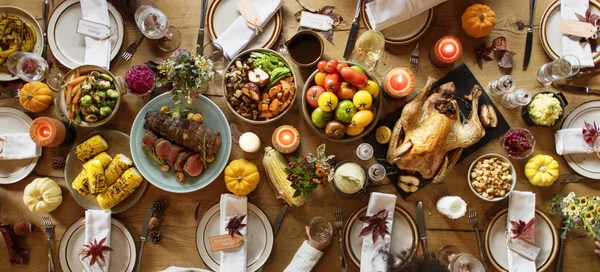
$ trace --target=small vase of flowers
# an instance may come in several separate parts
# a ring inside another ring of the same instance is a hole
[[[593,197],[581,196],[577,196],[572,192],[565,196],[555,196],[548,204],[548,210],[551,215],[559,214],[563,216],[564,225],[561,231],[561,236],[565,237],[568,232],[575,229],[580,229],[584,231],[587,236],[596,237],[600,234],[600,197],[598,196]]]

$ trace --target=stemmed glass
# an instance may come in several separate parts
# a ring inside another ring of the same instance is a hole
[[[379,31],[375,30],[368,30],[360,36],[356,42],[354,51],[353,52],[351,58],[352,61],[362,66],[366,69],[370,71],[375,67],[377,63],[385,54],[385,38],[383,34]]]
[[[450,245],[446,245],[438,250],[437,257],[439,261],[443,264],[448,266],[448,269],[452,272],[484,272],[485,270],[483,265],[477,258],[470,254],[466,253],[462,253],[456,246]]]
[[[135,15],[135,21],[141,32],[147,37],[156,41],[158,48],[166,52],[173,51],[179,47],[182,39],[180,31],[176,28],[172,26],[169,26],[167,16],[160,10],[151,6],[143,5],[136,10]]]
[[[33,82],[40,81],[44,79],[48,70],[48,63],[41,57],[35,54],[27,52],[16,52],[9,55],[5,63],[11,73],[17,76],[21,79],[28,82]]]

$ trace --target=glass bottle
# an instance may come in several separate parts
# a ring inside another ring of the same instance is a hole
[[[529,91],[525,89],[520,89],[513,93],[509,93],[505,94],[502,98],[502,104],[505,108],[509,109],[513,109],[518,107],[528,105],[531,100],[532,97]]]
[[[488,90],[490,91],[491,95],[498,97],[502,97],[504,94],[509,93],[513,91],[515,87],[515,82],[513,77],[509,75],[504,75],[498,79],[488,84]]]

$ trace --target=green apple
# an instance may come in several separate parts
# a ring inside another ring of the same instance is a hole
[[[336,120],[337,120],[343,123],[349,123],[354,115],[358,111],[356,107],[352,101],[348,100],[344,100],[340,102],[336,108],[335,113]]]
[[[313,124],[317,127],[321,129],[325,128],[328,122],[332,120],[333,114],[333,112],[327,112],[320,108],[316,108],[312,113],[311,118]]]

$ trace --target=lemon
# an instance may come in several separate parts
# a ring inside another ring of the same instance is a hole
[[[389,127],[385,126],[380,126],[376,131],[376,139],[378,143],[382,144],[386,144],[390,141],[391,135],[391,131]]]

